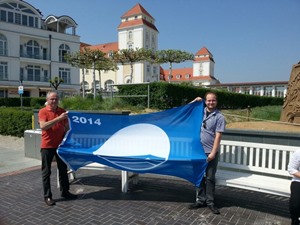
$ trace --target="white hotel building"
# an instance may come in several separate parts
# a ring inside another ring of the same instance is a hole
[[[79,74],[79,69],[72,67],[64,61],[64,54],[79,51],[80,47],[80,37],[76,35],[76,30],[77,24],[71,17],[67,16],[56,17],[51,15],[43,19],[40,11],[33,6],[24,1],[16,0],[0,0],[0,97],[19,97],[18,88],[22,84],[24,92],[23,97],[35,97],[44,96],[47,91],[51,90],[49,80],[55,77],[61,78],[64,82],[59,87],[59,91],[66,95],[71,95],[79,92],[80,87]]]

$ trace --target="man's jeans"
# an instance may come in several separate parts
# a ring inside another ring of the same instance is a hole
[[[214,205],[214,201],[215,183],[215,175],[217,170],[218,160],[218,154],[216,154],[216,156],[213,160],[209,162],[206,171],[206,173],[203,178],[201,182],[200,187],[197,187],[197,194],[196,199],[197,203],[210,205]]]
[[[52,161],[54,157],[56,158],[57,166],[59,173],[60,191],[63,192],[67,192],[69,189],[69,183],[67,171],[67,166],[60,158],[57,154],[56,149],[50,149],[46,148],[48,149],[41,149],[42,171],[43,190],[44,194],[43,192],[45,198],[52,198],[51,185],[50,186],[51,167]]]

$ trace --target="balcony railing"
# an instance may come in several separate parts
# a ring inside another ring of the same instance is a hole
[[[20,57],[27,58],[35,59],[44,60],[49,60],[49,57],[47,55],[43,54],[34,54],[20,53]]]

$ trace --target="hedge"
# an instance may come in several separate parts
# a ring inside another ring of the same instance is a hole
[[[204,97],[206,92],[211,91],[215,91],[218,95],[218,107],[222,109],[233,109],[251,107],[255,107],[271,105],[283,105],[283,98],[273,97],[258,96],[243,94],[234,93],[230,92],[213,89],[191,86],[180,84],[175,84],[159,82],[149,83],[150,87],[150,108],[167,109],[179,106],[187,103],[194,99],[197,96]],[[128,96],[147,95],[148,85],[144,84],[137,85],[131,84],[133,85],[124,85],[118,86],[119,91],[119,95]],[[147,97],[127,97],[123,98],[128,104],[135,105],[141,105],[147,108]]]

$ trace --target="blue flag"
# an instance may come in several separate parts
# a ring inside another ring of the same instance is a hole
[[[68,165],[71,169],[76,170],[90,163],[98,163],[122,170],[138,173],[150,173],[168,175],[179,177],[187,180],[199,187],[207,166],[206,157],[200,141],[200,129],[203,117],[203,102],[196,102],[179,107],[159,112],[146,114],[134,115],[115,115],[75,112],[69,112],[70,129],[58,149],[58,154]]]

